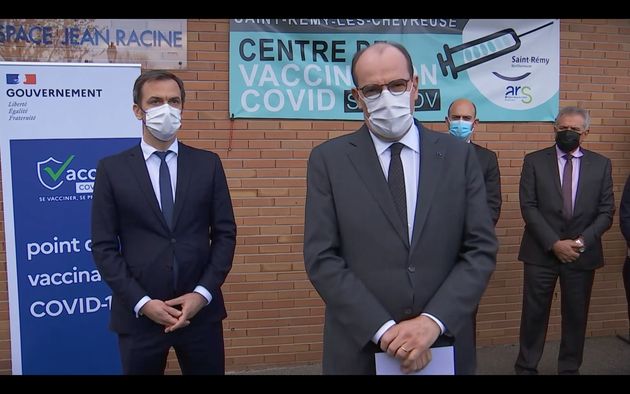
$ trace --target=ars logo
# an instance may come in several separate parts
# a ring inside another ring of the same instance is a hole
[[[63,183],[63,179],[62,175],[70,163],[74,159],[74,155],[70,155],[64,162],[59,161],[53,158],[52,156],[45,160],[37,162],[37,172],[40,183],[45,187],[51,190],[55,190]]]

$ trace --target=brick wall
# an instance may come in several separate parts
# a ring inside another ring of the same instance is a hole
[[[306,161],[311,148],[326,140],[355,130],[361,123],[340,121],[228,120],[228,51],[229,25],[227,20],[188,20],[188,70],[176,73],[186,82],[187,102],[180,138],[189,144],[217,152],[224,162],[232,195],[238,228],[238,243],[233,268],[224,287],[229,317],[225,322],[226,366],[229,371],[320,362],[322,346],[323,303],[311,286],[304,271],[302,251]],[[599,20],[561,20],[561,105],[577,105],[591,110],[592,126],[585,147],[612,158],[615,196],[618,207],[624,182],[630,171],[630,20]],[[547,123],[482,123],[475,134],[475,141],[497,152],[502,176],[503,209],[496,231],[500,242],[497,268],[481,302],[478,315],[478,346],[516,342],[518,338],[522,293],[522,265],[516,258],[523,226],[518,201],[518,185],[523,156],[527,153],[553,144],[552,127]],[[628,322],[621,272],[625,249],[616,214],[613,228],[604,235],[606,265],[596,272],[587,335],[600,336],[627,332]],[[0,373],[11,373],[4,229],[1,225],[2,247],[0,258]],[[556,297],[552,310],[548,339],[559,339],[560,324],[559,305]],[[178,373],[177,363],[172,354],[167,367],[169,373]],[[426,123],[429,128],[445,130],[442,123]]]

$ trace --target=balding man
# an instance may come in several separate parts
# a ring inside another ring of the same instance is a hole
[[[313,149],[308,164],[304,251],[306,269],[310,280],[326,304],[323,357],[323,373],[328,374],[375,374],[375,352],[385,351],[399,360],[404,373],[420,370],[430,362],[430,347],[445,340],[455,341],[455,373],[474,374],[474,347],[471,340],[472,324],[469,317],[476,307],[494,269],[497,247],[492,220],[486,205],[483,175],[472,145],[459,143],[445,134],[427,130],[412,115],[418,92],[418,76],[414,74],[410,55],[403,46],[393,43],[377,43],[356,53],[352,61],[353,95],[363,112],[365,124],[356,132],[326,142]]]
[[[479,123],[476,107],[473,102],[465,98],[461,98],[453,101],[449,107],[445,120],[450,134],[463,141],[471,143],[474,148],[481,166],[486,187],[487,203],[491,213],[492,219],[495,225],[499,220],[502,202],[501,191],[501,182],[497,156],[493,151],[472,142],[471,140],[476,127]]]

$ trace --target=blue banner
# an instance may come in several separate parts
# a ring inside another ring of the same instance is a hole
[[[90,226],[92,194],[98,160],[138,143],[141,133],[141,123],[132,112],[132,86],[140,71],[140,65],[80,64],[0,62],[0,108],[5,108],[5,116],[0,117],[0,142],[2,165],[2,184],[8,280],[12,370],[14,374],[115,374],[122,373],[116,335],[109,330],[111,292],[95,267],[91,254]]]
[[[100,158],[126,149],[140,142],[136,139],[36,140],[13,140],[10,144],[12,163],[16,258],[20,311],[22,358],[22,373],[30,374],[112,374],[121,372],[116,335],[107,329],[110,313],[111,291],[102,280],[92,261],[90,235],[91,203],[96,164]]]
[[[230,114],[237,118],[332,119],[343,120],[360,120],[363,116],[352,96],[351,60],[355,52],[378,41],[395,41],[405,46],[410,53],[419,82],[419,96],[416,102],[416,116],[423,121],[443,121],[450,102],[463,96],[475,102],[481,121],[552,121],[557,113],[559,102],[559,20],[381,19],[231,19],[230,24]]]

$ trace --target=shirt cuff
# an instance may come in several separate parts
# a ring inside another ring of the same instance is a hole
[[[140,315],[140,311],[144,305],[150,301],[151,301],[151,298],[149,296],[145,296],[135,305],[134,310],[137,319]]]
[[[208,305],[212,300],[212,296],[206,288],[200,285],[197,285],[194,291],[200,294],[206,299],[207,303],[206,305]]]
[[[391,327],[396,324],[394,320],[389,320],[381,326],[381,327],[375,334],[372,338],[373,342],[378,345],[381,338],[384,333]]]
[[[441,332],[440,335],[443,335],[446,331],[446,329],[443,323],[438,319],[434,316],[430,314],[426,313],[422,313],[420,314],[429,318],[435,322],[439,327]]]

